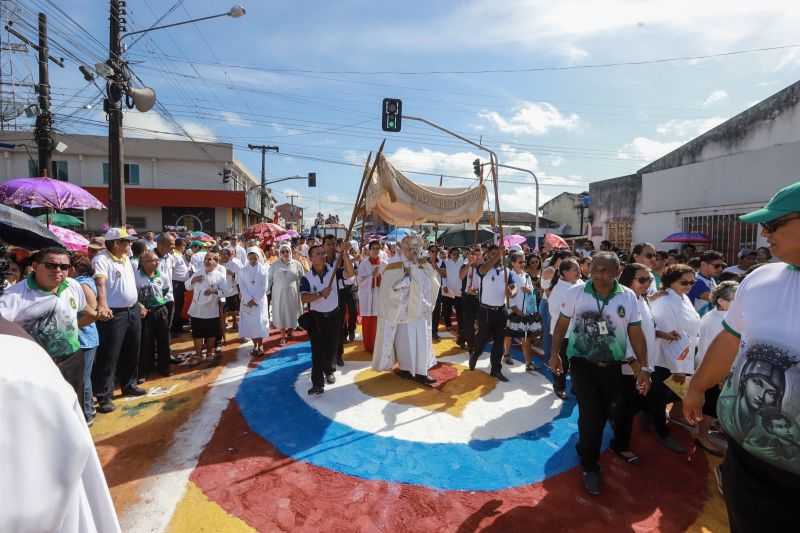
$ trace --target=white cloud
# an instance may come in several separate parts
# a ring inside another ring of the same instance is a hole
[[[234,112],[228,111],[221,111],[220,115],[226,123],[233,125],[240,126],[245,126],[252,125],[250,122],[243,118],[238,114]]]
[[[549,103],[545,102],[536,103],[528,102],[513,109],[513,113],[509,119],[494,111],[485,110],[478,113],[480,117],[494,124],[500,132],[516,135],[522,134],[545,135],[553,129],[562,129],[570,132],[579,128],[579,116],[573,113],[568,116],[563,115],[556,107]]]
[[[550,165],[554,167],[561,167],[563,164],[564,159],[560,156],[554,156],[550,158]]]
[[[702,104],[703,108],[707,108],[717,103],[727,99],[728,95],[727,91],[723,90],[715,90],[708,96]]]
[[[535,207],[536,191],[533,185],[529,186],[515,186],[508,192],[501,191],[500,195],[501,207],[503,211],[524,211],[532,213],[535,211]],[[544,193],[540,191],[540,197],[539,202],[540,206],[553,198],[553,195]]]
[[[661,157],[683,145],[685,141],[662,142],[644,137],[636,137],[632,142],[625,145],[618,153],[618,159],[630,159],[631,156],[644,158],[649,161],[651,161]]]
[[[178,140],[191,140],[184,133],[188,133],[195,141],[214,142],[217,138],[213,131],[205,126],[194,122],[179,120],[180,128],[175,124],[166,120],[154,111],[143,113],[135,111],[125,112],[123,123],[124,133],[127,137],[148,138],[156,138]]]
[[[779,61],[771,70],[771,72],[776,73],[782,70],[791,65],[795,64],[800,64],[800,49],[794,48],[783,54],[783,55]]]
[[[688,136],[696,136],[709,130],[727,120],[725,117],[717,116],[704,119],[673,119],[667,122],[658,125],[656,130],[659,134],[675,136],[684,138]]]

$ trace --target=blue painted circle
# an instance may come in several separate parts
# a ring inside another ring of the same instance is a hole
[[[578,466],[579,462],[574,446],[577,441],[577,405],[572,397],[562,404],[561,410],[554,420],[533,430],[506,439],[474,440],[468,443],[428,443],[408,441],[357,430],[325,417],[297,395],[294,386],[299,374],[311,366],[310,344],[306,342],[286,348],[266,359],[255,369],[246,375],[236,395],[239,407],[252,430],[276,446],[278,450],[294,459],[346,474],[367,479],[407,483],[443,490],[493,491],[535,483]],[[553,379],[546,367],[541,370],[549,380]],[[609,438],[607,430],[602,447],[607,447]],[[314,401],[326,401],[324,394]]]

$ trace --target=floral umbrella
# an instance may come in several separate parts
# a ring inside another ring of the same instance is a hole
[[[71,230],[57,226],[50,226],[50,230],[54,233],[68,250],[75,251],[86,251],[88,247],[89,241],[81,235]]]
[[[561,237],[555,234],[547,233],[544,238],[545,242],[553,248],[569,248],[568,243]]]
[[[285,234],[287,231],[280,225],[270,222],[262,222],[246,229],[242,234],[242,239],[262,239],[271,240],[278,236]]]
[[[29,178],[19,178],[0,184],[0,200],[3,204],[27,207],[42,207],[60,210],[72,208],[77,209],[105,209],[106,206],[85,189],[71,183],[52,179],[45,177],[33,177]]]
[[[528,238],[515,234],[504,236],[503,241],[504,246],[508,247],[517,244],[521,244],[526,242]]]

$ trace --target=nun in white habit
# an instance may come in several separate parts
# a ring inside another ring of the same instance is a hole
[[[263,354],[262,340],[269,335],[269,315],[268,302],[266,293],[269,270],[269,266],[264,263],[263,257],[257,247],[252,247],[247,249],[247,262],[240,271],[238,277],[239,288],[241,293],[240,306],[239,334],[240,338],[253,338],[254,348],[251,354],[255,356]]]

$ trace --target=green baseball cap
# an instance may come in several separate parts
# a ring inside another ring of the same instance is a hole
[[[196,246],[203,247],[203,243],[201,241],[197,240],[193,241],[192,241],[190,245],[190,248]]]
[[[784,188],[774,195],[770,201],[763,208],[741,216],[740,218],[743,222],[756,224],[771,221],[794,212],[800,212],[800,181]]]

